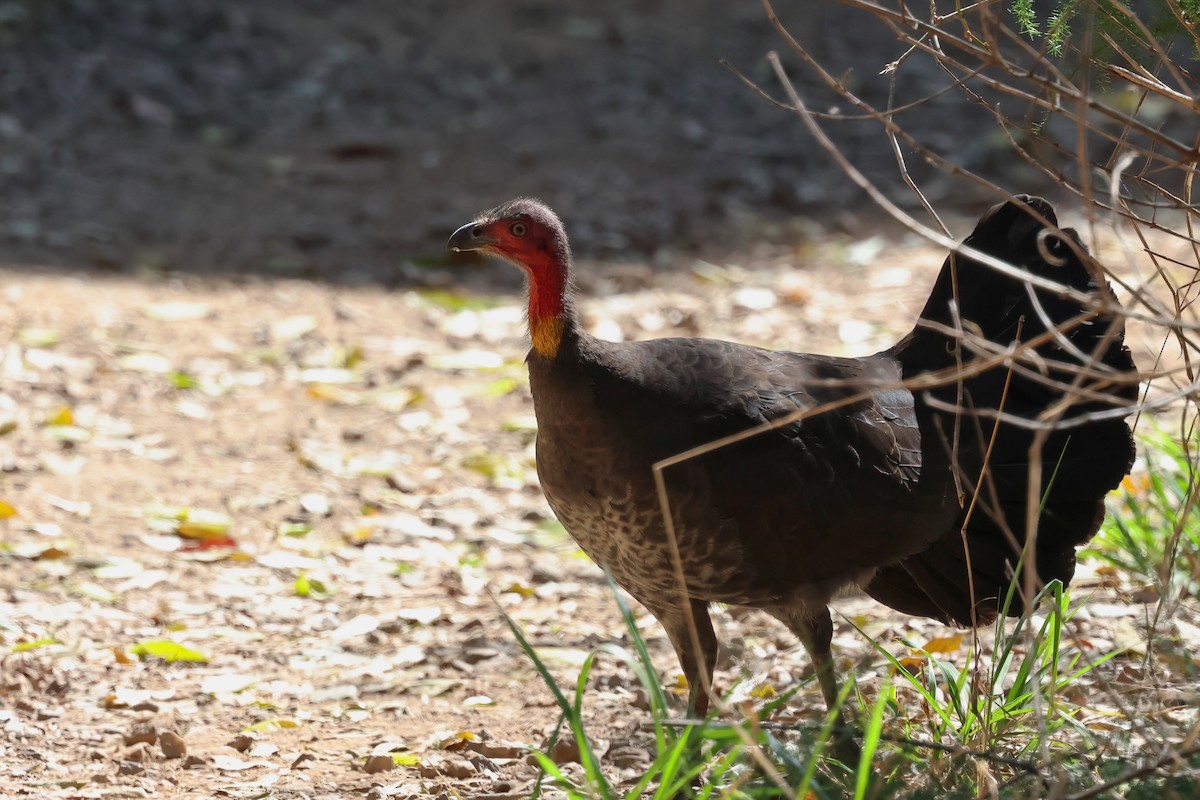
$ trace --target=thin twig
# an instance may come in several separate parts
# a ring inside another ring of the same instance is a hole
[[[1122,774],[1108,781],[1101,783],[1082,791],[1067,796],[1063,800],[1087,800],[1101,795],[1120,786],[1156,772],[1163,767],[1174,762],[1179,764],[1184,759],[1200,752],[1200,743],[1178,750],[1171,749],[1145,765]]]

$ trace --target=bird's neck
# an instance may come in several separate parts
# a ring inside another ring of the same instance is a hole
[[[574,329],[574,310],[571,302],[568,277],[570,269],[561,264],[549,263],[542,269],[530,270],[528,317],[532,345],[535,351],[545,358],[552,359],[558,355],[565,336]]]

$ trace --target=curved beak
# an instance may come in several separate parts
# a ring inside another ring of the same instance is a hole
[[[448,241],[447,248],[454,252],[466,252],[484,250],[496,243],[494,239],[484,233],[485,226],[476,222],[472,222],[462,226],[454,232]]]

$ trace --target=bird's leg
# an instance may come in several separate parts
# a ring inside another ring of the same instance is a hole
[[[708,694],[716,664],[718,645],[709,614],[706,601],[692,600],[687,608],[678,606],[662,609],[644,603],[663,626],[676,653],[689,688],[688,713],[702,719],[707,716],[710,698]],[[689,612],[695,627],[695,638],[689,620]],[[697,653],[696,644],[700,647]]]
[[[831,649],[833,626],[829,610],[825,607],[815,614],[799,613],[789,609],[773,614],[786,624],[802,643],[808,653],[813,664],[815,674],[829,711],[833,713],[833,731],[837,740],[834,745],[834,752],[842,762],[852,765],[857,762],[860,751],[854,738],[855,732],[846,726],[841,708],[838,704],[839,692]]]
[[[833,630],[832,620],[828,608],[823,608],[818,614],[811,616],[794,615],[785,621],[792,632],[799,638],[809,655],[828,710],[833,711],[837,706],[839,692],[831,650]]]

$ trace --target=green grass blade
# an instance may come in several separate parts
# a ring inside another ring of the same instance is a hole
[[[885,682],[873,705],[868,724],[864,731],[860,758],[855,777],[855,800],[865,800],[867,791],[874,776],[872,766],[875,754],[878,749],[881,739],[883,710],[886,705],[887,690],[889,683]]]

